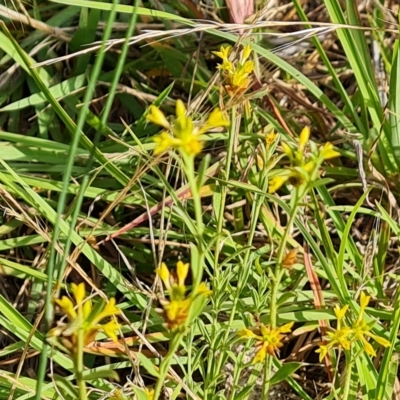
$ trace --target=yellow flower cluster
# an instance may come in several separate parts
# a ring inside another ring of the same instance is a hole
[[[177,100],[176,105],[176,117],[173,123],[171,124],[160,109],[154,105],[150,106],[147,116],[147,121],[151,122],[164,128],[166,130],[154,138],[156,146],[153,154],[160,154],[172,148],[180,151],[184,154],[190,156],[195,156],[200,153],[203,147],[203,143],[200,136],[212,129],[220,127],[225,127],[229,126],[229,122],[224,116],[220,109],[216,108],[212,111],[205,123],[199,124],[195,124],[191,118],[187,116],[186,108],[181,100]]]
[[[95,337],[98,332],[103,332],[114,341],[117,341],[116,333],[120,327],[115,318],[121,311],[115,305],[115,299],[111,298],[107,304],[104,304],[100,307],[93,307],[90,299],[85,299],[85,286],[83,282],[78,285],[72,283],[71,286],[74,302],[68,297],[64,296],[60,299],[56,299],[55,302],[66,315],[69,323],[60,325],[52,329],[49,333],[50,336],[62,337],[62,342],[65,347],[74,352],[80,331],[83,335],[83,343],[86,345],[95,340]],[[112,318],[109,322],[102,324],[101,322],[107,318]]]
[[[231,61],[229,60],[232,50],[232,46],[221,46],[219,51],[212,52],[217,56],[222,59],[222,64],[218,64],[218,68],[221,72],[225,82],[225,88],[230,95],[238,95],[244,92],[249,86],[251,82],[251,78],[250,77],[254,70],[254,62],[249,59],[252,51],[250,45],[246,45],[243,49],[240,54],[239,60],[235,61]]]
[[[263,362],[267,354],[274,356],[279,352],[279,350],[283,345],[284,334],[290,333],[294,322],[290,322],[280,327],[272,328],[268,325],[260,324],[256,327],[246,328],[238,332],[238,335],[244,338],[251,339],[251,338],[256,340],[256,346],[257,352],[253,360],[253,364],[260,362]]]
[[[362,319],[366,308],[370,300],[370,296],[368,296],[362,291],[360,298],[360,311],[357,320],[353,325],[349,326],[346,325],[343,320],[348,309],[348,304],[341,308],[337,305],[334,310],[337,320],[337,328],[333,331],[328,333],[327,344],[324,344],[316,351],[320,356],[321,363],[331,349],[336,348],[342,348],[345,350],[350,350],[353,343],[359,340],[362,342],[363,347],[368,355],[375,356],[376,353],[373,347],[365,337],[370,337],[379,344],[385,347],[389,346],[390,342],[384,338],[373,334],[370,331],[375,322],[368,324]]]
[[[174,330],[185,325],[191,308],[195,300],[200,297],[205,297],[212,293],[203,282],[199,285],[196,291],[187,296],[186,295],[187,288],[186,288],[185,283],[190,267],[188,263],[184,264],[182,261],[178,261],[176,268],[176,274],[171,274],[165,263],[162,263],[156,272],[162,281],[166,290],[168,290],[168,299],[162,299],[160,302],[163,308],[162,314],[167,326],[169,330]]]
[[[334,150],[332,143],[327,142],[314,153],[306,157],[305,150],[309,141],[310,133],[310,127],[305,127],[302,131],[299,137],[298,147],[294,151],[287,143],[283,142],[281,143],[283,151],[289,159],[291,163],[290,167],[282,170],[278,175],[270,179],[268,189],[269,193],[274,193],[287,182],[291,183],[294,186],[299,186],[305,182],[310,182],[311,178],[315,175],[323,162],[336,157],[341,154]]]

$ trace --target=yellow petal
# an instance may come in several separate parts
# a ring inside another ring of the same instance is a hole
[[[361,292],[360,299],[360,306],[361,310],[365,310],[365,309],[368,305],[371,297],[365,294],[365,292]]]
[[[176,115],[178,118],[182,118],[182,119],[186,117],[186,109],[184,103],[181,101],[183,100],[178,99],[176,102]]]
[[[369,355],[374,356],[376,356],[376,353],[372,345],[363,337],[360,338],[363,344],[365,352]]]
[[[205,126],[209,129],[217,127],[226,127],[230,125],[230,120],[226,119],[224,115],[219,108],[215,108],[210,114],[206,123]]]
[[[271,193],[275,193],[289,178],[289,176],[278,176],[271,178],[269,181],[268,192]]]
[[[198,136],[192,135],[192,137],[186,138],[178,148],[183,151],[186,155],[191,156],[195,156],[200,153],[201,153],[203,147],[203,143],[199,140]]]
[[[156,144],[156,146],[154,150],[154,154],[156,155],[160,154],[173,147],[178,147],[181,141],[177,139],[172,136],[167,132],[163,131],[160,135],[155,136],[153,140]]]
[[[244,62],[250,57],[252,50],[251,45],[249,44],[245,46],[244,47],[242,54],[242,62]]]
[[[146,388],[144,389],[146,390],[144,390],[147,397],[147,400],[154,400],[154,390]]]
[[[349,306],[347,305],[343,306],[345,307],[340,308],[339,305],[336,305],[334,310],[337,320],[340,321],[344,318],[344,314],[345,315],[347,311]]]
[[[315,162],[314,161],[310,161],[306,163],[302,168],[302,169],[308,173],[310,173],[314,170],[315,166]]]
[[[316,353],[319,353],[319,361],[322,362],[326,356],[328,352],[329,349],[328,346],[324,345],[320,345],[319,349],[316,350]]]
[[[364,333],[369,336],[379,344],[382,346],[386,347],[390,346],[391,342],[388,340],[384,338],[377,335],[372,334],[369,332]]]
[[[102,325],[101,328],[104,332],[112,341],[117,342],[118,340],[116,333],[118,332],[121,326],[122,325],[118,324],[114,319],[106,324]]]
[[[267,354],[267,344],[263,344],[263,345],[259,351],[257,353],[252,363],[255,364],[259,362],[263,362],[264,361]]]
[[[250,75],[254,70],[254,62],[252,61],[246,61],[242,68],[242,72],[245,74]]]
[[[74,308],[74,304],[72,302],[68,297],[64,296],[60,299],[55,299],[55,302],[62,310],[68,317],[71,321],[77,318],[77,314]]]
[[[115,298],[110,298],[109,301],[99,315],[101,315],[101,319],[120,314],[120,310],[119,308],[115,306],[116,302]]]
[[[196,293],[199,295],[208,296],[212,294],[212,291],[208,288],[204,282],[201,282],[197,289]]]
[[[85,297],[85,286],[84,282],[82,282],[78,285],[77,285],[73,283],[71,284],[71,288],[77,305],[80,306],[81,306]]]
[[[300,151],[304,150],[305,147],[309,140],[310,134],[310,129],[307,125],[306,127],[304,127],[299,137],[299,149]]]
[[[340,153],[334,150],[333,144],[329,142],[328,142],[322,147],[321,152],[321,156],[324,160],[328,160],[340,156]]]
[[[292,322],[287,323],[279,328],[278,329],[279,333],[287,333],[291,332],[291,330],[294,324],[293,320]]]
[[[146,117],[147,121],[151,122],[155,124],[163,127],[169,130],[170,126],[170,125],[163,112],[157,107],[153,105],[149,106],[149,111]]]
[[[293,158],[293,152],[290,146],[288,145],[284,142],[281,143],[281,144],[283,152],[291,159]]]
[[[261,334],[263,338],[266,338],[270,336],[272,330],[270,326],[271,325],[268,325],[260,324],[259,327]]]
[[[265,138],[266,144],[267,147],[271,146],[276,140],[277,136],[277,134],[273,131],[271,131],[271,132],[267,134]]]
[[[163,282],[165,286],[168,290],[171,288],[170,281],[170,273],[168,268],[164,262],[163,262],[159,268],[157,268],[156,272]]]
[[[232,46],[221,46],[220,49],[220,51],[213,51],[212,53],[219,57],[220,58],[225,61],[225,60],[227,61],[231,47]]]
[[[245,328],[237,332],[237,335],[246,338],[252,338],[256,337],[255,333],[252,330]]]
[[[177,264],[176,268],[178,280],[178,285],[181,287],[185,287],[185,281],[187,277],[189,271],[189,267],[190,267],[189,263],[184,264],[182,261],[178,261]]]
[[[89,316],[91,314],[92,308],[92,303],[90,299],[88,299],[84,302],[83,306],[82,311],[83,309],[83,319],[86,320]]]

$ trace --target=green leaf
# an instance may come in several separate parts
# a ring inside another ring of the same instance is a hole
[[[86,74],[82,74],[75,77],[66,80],[58,84],[48,88],[49,92],[53,97],[57,99],[64,98],[73,92],[83,87],[86,80]],[[48,101],[45,95],[41,92],[39,93],[35,93],[30,96],[12,103],[2,108],[0,108],[0,112],[19,110],[31,106],[46,104]]]
[[[270,384],[273,385],[285,380],[293,374],[296,370],[300,368],[303,364],[298,362],[291,362],[282,365],[270,380]]]
[[[72,383],[72,382],[65,378],[59,375],[53,373],[52,378],[55,382],[57,389],[61,391],[64,397],[65,395],[67,399],[74,400],[80,397],[77,390]]]
[[[140,361],[140,363],[147,372],[153,376],[159,378],[159,372],[158,370],[150,359],[143,354],[139,352],[138,351],[137,355]]]
[[[96,371],[92,371],[88,374],[84,374],[84,379],[87,381],[91,381],[93,380],[106,378],[107,379],[112,379],[118,382],[121,381],[117,372],[113,370],[98,370]]]
[[[135,393],[137,397],[137,400],[148,400],[148,396],[147,395],[143,389],[138,387],[134,385],[131,386],[131,387]]]

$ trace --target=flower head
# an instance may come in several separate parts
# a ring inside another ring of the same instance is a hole
[[[246,45],[241,52],[238,60],[230,61],[229,58],[232,48],[229,46],[221,46],[220,51],[214,51],[213,53],[217,56],[222,59],[222,63],[216,67],[220,70],[225,82],[225,87],[230,96],[242,94],[249,86],[251,82],[251,75],[254,70],[254,62],[248,59],[250,58],[252,50],[250,45]]]
[[[199,124],[194,123],[192,118],[188,117],[185,106],[181,100],[177,100],[176,105],[176,117],[172,125],[170,124],[161,110],[154,105],[150,106],[147,116],[147,120],[166,129],[153,139],[156,144],[154,152],[156,154],[162,153],[172,148],[178,150],[187,155],[195,156],[200,153],[203,147],[203,143],[200,136],[212,129],[219,127],[224,127],[229,126],[229,122],[218,108],[214,109],[209,116],[205,123]]]
[[[266,135],[265,138],[266,147],[268,148],[277,140],[277,136],[279,136],[273,131],[272,131]]]
[[[346,325],[344,319],[348,309],[348,304],[341,308],[337,304],[334,310],[337,320],[337,329],[328,333],[327,343],[320,346],[320,347],[317,351],[320,355],[320,361],[322,361],[331,349],[338,348],[342,348],[345,350],[351,350],[352,344],[360,340],[367,355],[375,356],[376,353],[373,347],[366,337],[369,337],[384,347],[390,346],[390,342],[384,338],[373,334],[370,331],[375,322],[367,324],[363,318],[367,306],[370,300],[370,296],[368,296],[362,291],[360,298],[360,310],[356,321],[351,325]]]
[[[186,264],[181,261],[177,262],[175,275],[171,273],[165,263],[162,263],[160,267],[156,270],[157,274],[163,282],[165,289],[169,291],[168,298],[160,300],[160,303],[163,309],[162,314],[167,326],[170,330],[174,330],[184,326],[188,318],[190,310],[195,300],[200,297],[204,298],[211,293],[203,281],[195,291],[187,295],[187,289],[185,285],[185,281],[188,275],[190,264]]]
[[[280,327],[272,328],[268,325],[260,324],[256,327],[246,328],[238,332],[238,335],[244,338],[251,339],[251,338],[256,340],[256,346],[257,352],[253,361],[254,364],[260,362],[264,360],[267,354],[274,356],[279,353],[279,349],[283,346],[283,340],[286,335],[284,334],[290,333],[294,322],[290,322]]]
[[[335,151],[332,144],[328,142],[318,149],[314,146],[309,146],[315,150],[310,154],[306,151],[309,145],[310,133],[310,127],[304,127],[299,136],[297,148],[293,149],[289,144],[283,141],[281,145],[283,153],[289,158],[290,166],[280,171],[278,175],[270,179],[268,193],[274,193],[287,182],[296,187],[306,184],[310,184],[311,182],[319,177],[319,170],[323,162],[340,155],[337,151]]]
[[[54,328],[49,332],[49,336],[62,336],[64,345],[72,351],[75,349],[79,331],[83,332],[83,340],[85,346],[94,340],[97,333],[102,331],[114,341],[117,341],[116,333],[120,327],[114,317],[120,313],[120,309],[115,306],[115,299],[111,298],[107,304],[102,304],[93,307],[90,299],[85,299],[85,286],[83,282],[78,285],[72,283],[71,288],[73,300],[64,295],[61,299],[55,299],[55,302],[66,315],[68,319],[68,323]],[[104,319],[110,319],[107,323],[102,323]]]
[[[145,389],[144,391],[146,396],[147,396],[147,400],[153,400],[154,398],[154,389],[150,389],[146,388]]]

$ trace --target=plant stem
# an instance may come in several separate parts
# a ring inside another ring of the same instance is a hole
[[[240,270],[238,277],[238,281],[236,291],[233,299],[233,303],[230,312],[230,317],[227,326],[232,326],[236,316],[236,311],[240,298],[240,294],[247,282],[251,269],[250,257],[252,253],[252,244],[256,228],[259,215],[264,199],[263,197],[256,195],[253,205],[250,224],[250,231],[248,235],[247,248],[243,262],[243,266]],[[225,346],[229,338],[230,330],[226,329],[222,339],[219,343],[219,348]],[[212,361],[215,364],[217,373],[221,370],[222,364],[222,351],[217,359]],[[262,185],[267,183],[262,181]]]
[[[173,358],[179,346],[180,342],[183,337],[184,332],[178,332],[174,334],[174,335],[171,341],[169,349],[167,355],[163,359],[160,365],[159,372],[159,376],[156,383],[154,391],[154,395],[153,399],[158,400],[162,391],[165,380],[167,374]]]
[[[83,371],[84,367],[83,362],[84,335],[84,331],[81,329],[79,329],[77,335],[77,343],[75,357],[75,366],[77,385],[78,383],[79,400],[87,400],[87,394],[86,385],[85,381],[83,377]]]
[[[221,197],[217,219],[217,234],[215,246],[214,261],[214,278],[217,280],[220,271],[218,267],[219,256],[220,252],[220,242],[223,226],[225,206],[228,189],[227,185],[221,185]],[[232,162],[233,151],[235,139],[237,123],[237,119],[238,115],[236,105],[231,110],[229,135],[228,137],[227,154],[225,160],[225,170],[224,177],[227,182],[229,179]]]
[[[280,283],[283,277],[285,271],[282,267],[282,262],[285,254],[286,246],[288,240],[289,234],[294,223],[296,217],[300,208],[299,205],[300,201],[303,196],[299,196],[299,191],[297,188],[295,191],[295,197],[287,226],[282,237],[278,251],[276,262],[275,278],[272,284],[271,300],[270,309],[270,324],[272,328],[276,327],[277,321],[277,303],[278,291]]]
[[[196,231],[197,249],[198,255],[195,259],[196,263],[192,265],[192,273],[193,277],[192,294],[196,294],[197,289],[203,278],[204,264],[205,253],[204,246],[204,225],[203,220],[201,198],[197,180],[194,168],[194,156],[187,156],[183,154],[183,159],[184,171],[187,178],[191,193],[194,207],[196,223]]]
[[[269,396],[270,382],[271,377],[272,365],[273,358],[271,355],[267,354],[265,361],[264,368],[263,381],[263,385],[262,400],[268,400]]]
[[[291,210],[290,216],[279,247],[277,256],[275,274],[272,280],[271,298],[270,305],[270,324],[271,328],[275,328],[277,325],[278,299],[278,295],[280,284],[286,270],[282,266],[282,262],[284,257],[289,234],[300,209],[299,204],[306,191],[302,192],[300,188],[296,188],[294,196],[293,206]],[[268,399],[268,394],[270,386],[270,380],[272,376],[272,357],[268,354],[264,369],[263,390],[263,395],[262,399]]]
[[[350,392],[350,388],[352,379],[352,368],[353,362],[351,358],[351,353],[347,351],[346,352],[346,362],[347,366],[346,377],[343,392],[343,400],[347,400],[349,396]]]
[[[218,288],[220,273],[219,263],[220,249],[220,241],[223,228],[225,204],[228,190],[227,186],[222,184],[221,187],[221,197],[218,212],[216,216],[217,224],[214,257],[213,280],[213,290],[218,292]],[[237,107],[233,106],[231,110],[230,121],[230,126],[227,147],[227,154],[225,160],[225,180],[228,181],[230,174],[236,130],[237,122]],[[210,371],[216,367],[213,351],[211,351],[207,365],[207,372],[205,380],[205,394],[207,394],[207,389],[213,380],[214,373]],[[212,336],[213,339],[210,345],[211,349],[215,349],[216,345],[218,326],[217,318],[213,318],[211,338]]]

